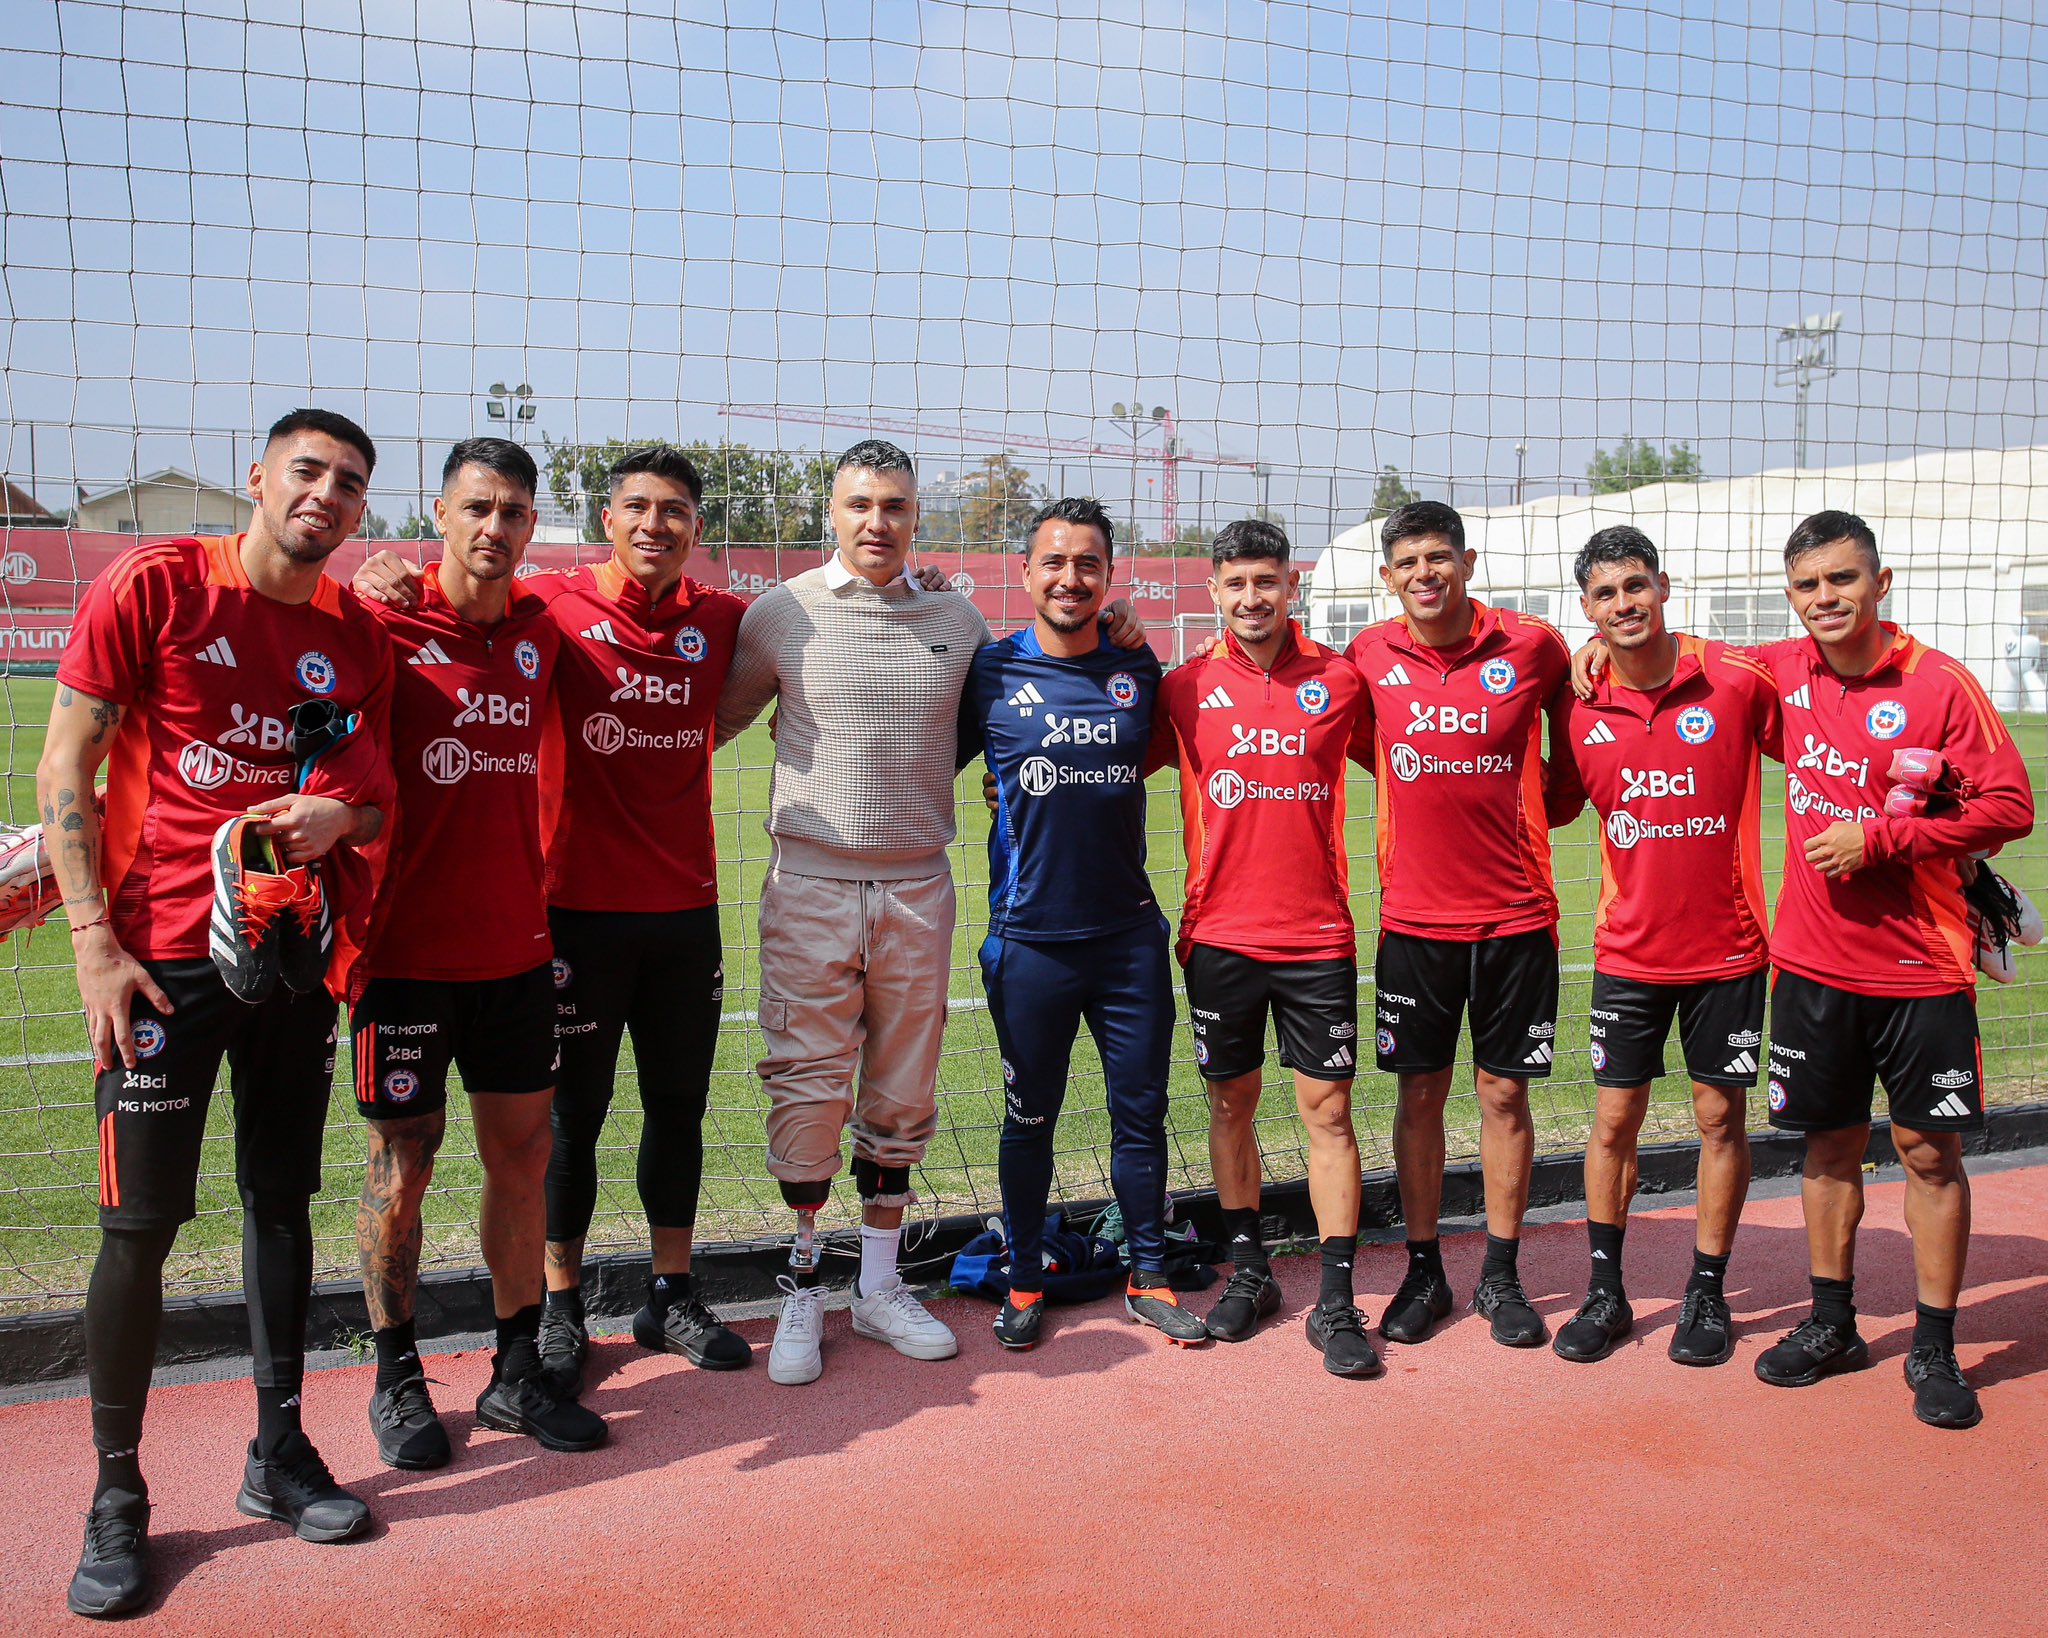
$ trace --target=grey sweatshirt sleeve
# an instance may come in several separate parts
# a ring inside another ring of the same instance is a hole
[[[715,716],[715,745],[721,747],[753,724],[776,694],[779,684],[778,655],[789,617],[796,608],[795,598],[783,586],[774,587],[753,602],[742,615],[734,655]]]

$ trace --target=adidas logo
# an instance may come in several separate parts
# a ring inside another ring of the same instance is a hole
[[[454,663],[435,639],[429,638],[407,662],[413,666],[445,665]]]
[[[238,668],[238,662],[225,637],[216,639],[198,652],[198,658],[205,662],[231,668]]]
[[[1615,742],[1616,736],[1607,723],[1602,721],[1596,723],[1589,733],[1584,736],[1582,743],[1588,745],[1610,744]]]
[[[616,645],[618,640],[608,619],[603,619],[582,631],[579,635],[593,641]]]
[[[1021,715],[1028,718],[1033,715],[1034,707],[1045,703],[1043,696],[1032,683],[1028,682],[1007,700],[1007,704],[1017,707]]]
[[[1410,685],[1410,678],[1403,665],[1397,662],[1387,673],[1378,679],[1379,685],[1389,687],[1406,686]]]
[[[1525,1065],[1536,1066],[1550,1066],[1553,1061],[1551,1044],[1547,1041],[1542,1043],[1524,1058]]]
[[[1937,1115],[1950,1118],[1970,1118],[1977,1112],[1954,1093],[1950,1093],[1939,1103],[1934,1106],[1931,1112]]]
[[[1355,1066],[1354,1056],[1348,1046],[1340,1046],[1336,1053],[1324,1061],[1323,1067],[1331,1069],[1349,1069]]]
[[[1600,1249],[1594,1249],[1591,1253],[1592,1260],[1611,1260],[1606,1252]]]
[[[1220,684],[1200,700],[1199,709],[1232,708],[1235,703]]]
[[[1731,1075],[1748,1075],[1756,1073],[1758,1065],[1751,1052],[1743,1051],[1735,1059],[1725,1066],[1723,1073]]]
[[[1783,696],[1784,704],[1807,710],[1812,710],[1810,684],[1802,684],[1799,688]]]

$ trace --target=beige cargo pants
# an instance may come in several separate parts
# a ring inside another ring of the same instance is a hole
[[[840,1171],[842,1134],[851,1120],[855,1154],[889,1168],[920,1162],[936,1127],[935,1081],[944,1025],[955,919],[955,891],[950,871],[918,880],[867,882],[833,880],[770,869],[760,897],[759,1018],[766,1054],[756,1066],[771,1101],[766,1126],[769,1173],[789,1183],[830,1179]]]

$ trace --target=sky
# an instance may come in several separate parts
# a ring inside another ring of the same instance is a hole
[[[1712,477],[1792,463],[1794,391],[1773,379],[1776,328],[1839,310],[1838,373],[1812,387],[1808,465],[2047,441],[2040,422],[2048,251],[2048,30],[2025,0],[1900,5],[1803,0],[1332,5],[1240,0],[924,0],[575,0],[325,0],[313,25],[297,0],[13,0],[0,61],[0,461],[19,482],[30,468],[46,503],[167,463],[224,480],[248,457],[248,430],[309,399],[359,415],[385,446],[379,509],[406,511],[439,445],[485,427],[482,387],[530,381],[547,434],[843,445],[869,415],[998,434],[1040,478],[1099,490],[1123,511],[1158,466],[1032,454],[1032,437],[1128,444],[1113,403],[1169,406],[1188,448],[1268,467],[1183,467],[1183,509],[1213,523],[1264,496],[1307,538],[1356,521],[1386,463],[1423,492],[1475,505],[1566,488],[1623,436],[1692,444]],[[828,410],[826,425],[720,417],[732,402]],[[940,431],[907,437],[930,471],[981,451]],[[1141,525],[1157,532],[1157,493],[1136,495]]]

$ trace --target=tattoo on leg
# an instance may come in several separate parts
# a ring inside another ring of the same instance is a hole
[[[371,1133],[368,1162],[357,1217],[358,1252],[366,1299],[372,1323],[380,1328],[404,1321],[412,1316],[423,1236],[420,1206],[444,1132],[443,1118],[437,1115],[404,1122],[393,1122]]]

